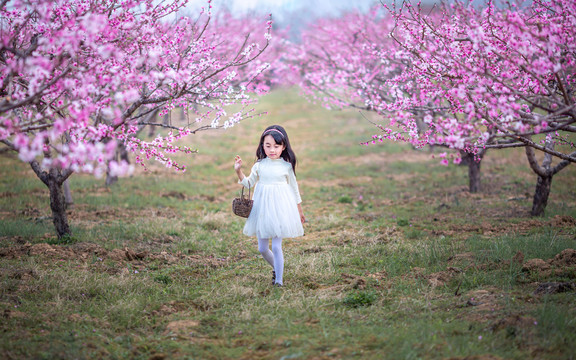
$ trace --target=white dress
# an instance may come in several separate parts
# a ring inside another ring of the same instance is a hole
[[[248,236],[256,236],[261,239],[276,237],[283,238],[290,238],[302,236],[304,232],[297,205],[302,202],[292,165],[283,159],[271,159],[267,157],[255,163],[251,170],[250,176],[244,178],[240,183],[247,188],[255,185],[253,197],[254,202],[253,207],[242,232]]]

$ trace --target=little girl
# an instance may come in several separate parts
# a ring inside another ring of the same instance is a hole
[[[256,152],[257,160],[253,166],[250,174],[247,178],[242,171],[242,161],[238,154],[235,158],[234,168],[239,179],[239,183],[248,188],[256,185],[253,198],[254,202],[253,207],[242,232],[248,236],[256,236],[258,240],[258,248],[263,257],[273,268],[272,283],[276,286],[282,286],[284,263],[282,248],[282,239],[286,237],[291,238],[302,236],[304,232],[302,225],[305,219],[301,205],[301,199],[295,175],[296,157],[292,149],[286,132],[282,126],[272,125],[263,132]],[[270,251],[269,244],[270,238],[272,242],[272,251]]]

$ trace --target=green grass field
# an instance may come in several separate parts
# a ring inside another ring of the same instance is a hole
[[[54,234],[46,187],[13,155],[1,155],[0,200],[0,359],[486,359],[576,359],[576,167],[571,165],[555,176],[545,218],[531,218],[529,213],[536,180],[521,150],[489,151],[482,165],[482,193],[470,194],[467,190],[467,167],[441,166],[428,149],[418,151],[405,144],[358,145],[376,131],[357,111],[327,111],[302,99],[296,92],[276,90],[261,100],[257,111],[268,111],[268,115],[245,121],[231,129],[199,133],[188,140],[200,152],[181,159],[190,169],[184,173],[174,173],[155,163],[106,189],[104,180],[76,174],[70,179],[75,205],[68,213],[73,236],[60,242]],[[305,237],[284,240],[285,269],[283,289],[270,286],[271,269],[258,253],[256,241],[241,234],[244,220],[231,214],[231,201],[241,190],[232,167],[235,154],[243,156],[248,173],[262,129],[274,123],[285,126],[299,161],[297,174],[307,220]],[[543,283],[557,283],[546,292]]]

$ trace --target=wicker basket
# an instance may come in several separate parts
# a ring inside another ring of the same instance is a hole
[[[248,184],[249,188],[248,199],[244,195],[244,185],[242,188],[241,197],[233,199],[232,208],[234,214],[241,217],[247,218],[252,210],[253,200],[250,199],[251,195],[250,184]]]

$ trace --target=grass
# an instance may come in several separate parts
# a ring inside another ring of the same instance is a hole
[[[1,156],[0,199],[0,332],[0,357],[8,359],[104,359],[130,358],[253,359],[439,359],[472,356],[513,359],[568,359],[576,357],[575,293],[537,295],[533,292],[541,282],[576,282],[576,264],[529,270],[526,265],[532,259],[547,261],[566,249],[576,249],[576,192],[573,187],[576,171],[572,165],[555,176],[546,216],[536,219],[528,217],[535,180],[520,150],[489,152],[482,166],[484,190],[478,194],[467,193],[467,168],[439,166],[428,150],[416,151],[403,144],[387,143],[376,146],[360,146],[375,130],[357,111],[329,112],[307,103],[290,91],[275,91],[263,99],[259,108],[270,112],[266,117],[250,120],[226,131],[204,132],[190,139],[189,146],[200,149],[198,154],[181,159],[190,169],[184,174],[174,174],[156,164],[106,189],[103,180],[77,174],[70,180],[75,203],[69,214],[73,235],[63,241],[56,240],[50,216],[47,192],[29,169],[12,156]],[[231,167],[237,153],[250,165],[261,130],[273,122],[285,125],[299,160],[297,173],[307,220],[305,237],[284,240],[285,288],[270,287],[270,268],[260,257],[255,240],[242,235],[243,219],[231,215],[231,201],[240,190]]]

